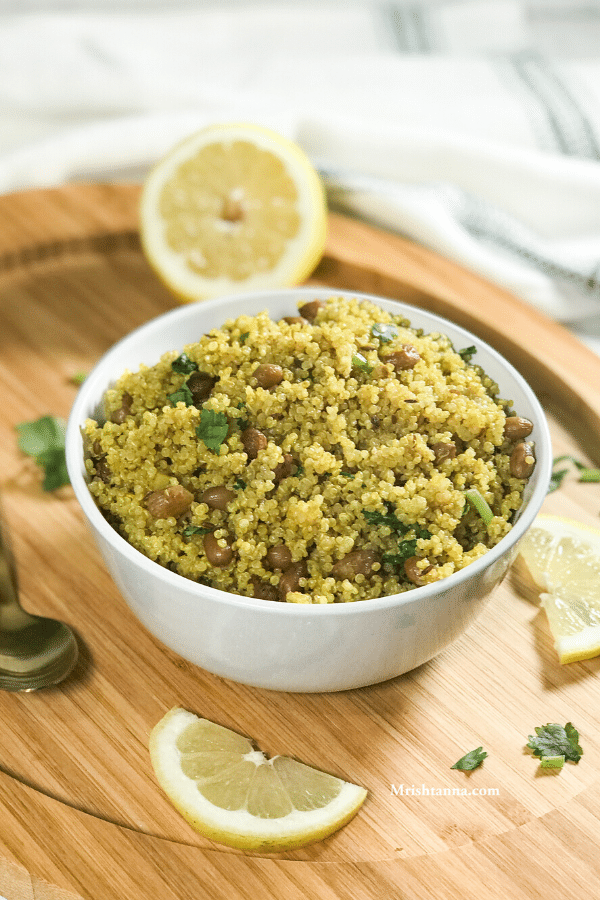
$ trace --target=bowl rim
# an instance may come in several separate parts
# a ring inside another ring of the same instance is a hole
[[[114,343],[98,360],[80,387],[68,418],[65,441],[66,463],[72,487],[89,525],[98,532],[118,555],[147,575],[200,600],[210,600],[234,607],[259,610],[268,615],[310,616],[317,615],[335,616],[356,615],[403,606],[419,600],[434,599],[482,573],[507,553],[517,544],[531,525],[539,511],[547,492],[552,470],[551,438],[545,414],[532,388],[514,366],[485,341],[447,318],[396,299],[346,289],[322,287],[298,287],[233,294],[176,307],[147,321]],[[108,383],[106,372],[128,343],[137,344],[146,337],[176,321],[183,322],[220,307],[264,300],[265,308],[272,301],[286,297],[298,300],[305,296],[314,299],[341,296],[378,303],[393,303],[399,314],[411,319],[415,315],[436,325],[430,330],[444,332],[445,325],[465,336],[466,340],[485,350],[520,387],[536,414],[536,484],[509,533],[483,555],[462,569],[434,583],[399,593],[362,601],[332,604],[279,603],[235,594],[200,584],[167,569],[135,548],[107,522],[90,493],[83,472],[81,424],[90,416],[90,410],[96,408],[107,385],[120,376],[124,370],[118,371]]]

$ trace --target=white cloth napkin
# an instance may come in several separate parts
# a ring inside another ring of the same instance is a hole
[[[434,3],[364,3],[238,5],[230,4],[135,9],[107,12],[92,7],[74,12],[48,11],[0,17],[0,124],[8,138],[0,139],[0,192],[84,180],[142,178],[154,161],[186,134],[213,121],[255,121],[276,129],[301,144],[323,174],[331,204],[413,238],[498,283],[579,332],[600,353],[600,8],[588,4],[520,3],[515,0],[451,0]]]

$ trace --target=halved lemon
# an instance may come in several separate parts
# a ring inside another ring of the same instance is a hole
[[[297,848],[329,836],[347,823],[356,813],[365,800],[366,790],[287,757],[277,756],[269,759],[245,737],[222,726],[177,707],[170,710],[152,730],[150,741],[151,761],[159,783],[173,804],[198,832],[229,846],[250,850],[279,851]]]
[[[519,545],[520,553],[534,582],[541,591],[540,600],[547,615],[560,663],[568,663],[591,658],[600,655],[600,530],[588,527],[574,520],[555,516],[539,515]]]
[[[297,284],[309,276],[322,256],[326,236],[327,208],[323,186],[316,170],[300,147],[277,133],[253,124],[221,124],[210,126],[187,138],[168,153],[146,177],[140,204],[140,235],[144,254],[161,279],[182,301],[193,301],[236,292],[275,288]]]

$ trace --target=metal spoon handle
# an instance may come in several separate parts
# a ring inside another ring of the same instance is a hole
[[[0,633],[9,633],[23,628],[32,621],[32,617],[22,609],[19,600],[16,564],[11,545],[5,517],[0,502]]]

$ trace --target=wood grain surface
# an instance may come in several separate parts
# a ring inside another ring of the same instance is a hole
[[[165,900],[287,898],[438,898],[527,900],[599,893],[600,715],[599,659],[560,667],[538,602],[516,568],[494,595],[476,624],[446,652],[413,672],[377,686],[335,694],[293,695],[250,688],[210,675],[167,650],[138,624],[105,570],[70,488],[44,494],[38,469],[17,449],[15,425],[48,413],[67,417],[76,393],[72,375],[88,370],[120,336],[177,304],[150,271],[137,243],[137,186],[77,185],[0,197],[0,485],[16,553],[23,604],[28,610],[67,620],[78,636],[82,656],[73,675],[58,688],[29,694],[0,693],[0,894],[10,900],[60,900],[161,897]],[[447,316],[490,342],[519,368],[548,407],[555,451],[598,463],[600,427],[600,360],[562,328],[482,279],[403,239],[332,214],[326,253],[311,282],[395,297]],[[300,851],[264,856],[231,850],[197,835],[172,808],[154,780],[146,747],[151,727],[175,704],[250,736],[267,754],[284,753],[367,787],[370,795],[356,818],[334,837]],[[543,774],[525,744],[536,725],[571,721],[578,727],[585,756],[557,773]],[[580,485],[574,475],[546,500],[545,509],[598,525],[600,485]],[[471,775],[449,768],[464,752],[482,745],[489,756]]]

